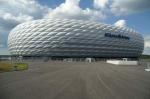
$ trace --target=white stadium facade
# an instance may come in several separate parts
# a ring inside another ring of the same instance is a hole
[[[142,54],[144,46],[144,41],[142,36],[134,30],[129,28],[119,27],[118,27],[111,25],[89,21],[76,20],[70,19],[58,19],[52,18],[50,19],[43,19],[26,22],[19,25],[14,28],[10,33],[8,39],[8,45],[11,55],[18,56],[38,56],[59,57],[75,57],[84,58],[88,57],[93,58],[136,58],[140,56]]]

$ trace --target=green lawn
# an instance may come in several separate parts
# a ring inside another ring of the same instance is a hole
[[[28,69],[28,64],[26,63],[14,63],[14,66],[15,70],[20,71],[20,70],[24,70]]]
[[[26,63],[16,63],[4,62],[0,62],[0,74],[2,72],[15,71],[27,70],[28,68],[28,64]]]
[[[142,55],[138,58],[141,59],[143,61],[150,62],[150,55]]]

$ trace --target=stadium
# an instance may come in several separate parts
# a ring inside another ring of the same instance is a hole
[[[121,27],[117,27],[112,25],[94,22],[90,21],[86,21],[70,19],[58,19],[53,18],[49,19],[43,19],[25,22],[15,27],[10,33],[8,39],[8,45],[11,55],[18,56],[38,56],[59,57],[80,58],[88,58],[86,57],[95,58],[137,58],[142,54],[144,46],[144,41],[142,36],[134,30],[129,28]]]

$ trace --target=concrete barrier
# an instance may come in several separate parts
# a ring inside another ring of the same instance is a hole
[[[127,61],[121,60],[107,60],[106,62],[111,64],[120,65],[138,65],[138,61],[131,61],[125,60]]]
[[[150,72],[150,63],[148,61],[147,64],[147,68],[144,70]]]

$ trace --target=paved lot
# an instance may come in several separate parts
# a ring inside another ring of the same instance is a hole
[[[140,66],[118,66],[107,64],[103,62],[92,63],[80,62],[44,62],[46,63],[38,62],[31,62],[29,70],[25,71],[18,71],[14,72],[0,73],[0,99],[150,99],[150,72],[146,72],[144,71],[144,67]]]

